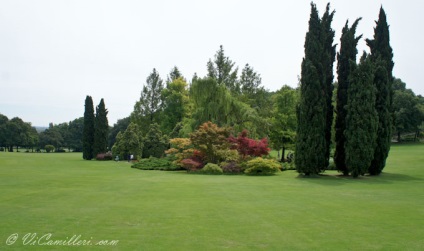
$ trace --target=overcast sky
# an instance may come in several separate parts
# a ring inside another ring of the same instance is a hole
[[[304,53],[303,47],[310,11],[310,1],[256,0],[215,0],[211,1],[181,0],[177,1],[167,0],[143,1],[119,0],[0,0],[0,113],[12,118],[17,116],[35,126],[47,126],[51,121],[55,124],[66,122],[83,116],[85,96],[91,95],[96,106],[104,97],[110,125],[131,113],[149,74],[156,68],[164,80],[173,66],[177,66],[186,78],[190,80],[195,72],[200,76],[205,76],[207,59],[213,58],[220,45],[224,46],[225,54],[242,69],[247,62],[261,75],[263,85],[272,92],[284,85],[296,86]],[[358,27],[357,34],[363,34],[365,38],[372,38],[380,6],[385,9],[390,27],[391,45],[394,52],[394,76],[400,78],[417,94],[424,95],[424,88],[422,84],[424,47],[424,35],[420,27],[424,22],[424,1],[412,0],[384,0],[380,1],[360,0],[352,1],[336,0],[331,2],[331,8],[336,10],[332,26],[336,32],[335,43],[339,43],[341,31],[347,19],[352,23],[358,16],[363,18]],[[315,1],[321,16],[328,1]],[[362,39],[357,48],[361,52],[368,49]]]

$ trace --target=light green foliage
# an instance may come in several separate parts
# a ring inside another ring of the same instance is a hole
[[[364,52],[358,67],[352,61],[352,71],[350,79],[350,84],[348,90],[348,97],[345,135],[346,139],[345,147],[346,153],[346,166],[353,177],[357,177],[363,175],[367,172],[373,158],[376,142],[378,122],[378,117],[375,106],[375,89],[373,81],[374,77],[373,64]]]
[[[181,122],[185,117],[189,115],[190,108],[189,105],[188,86],[182,77],[175,79],[171,82],[167,82],[166,88],[162,89],[163,109],[161,123],[161,127],[164,133],[167,134],[171,133],[175,128],[179,122]],[[174,135],[178,135],[178,132],[183,128],[179,128],[177,131],[173,132]]]
[[[216,175],[223,174],[223,171],[217,164],[209,163],[202,168],[200,172],[206,174],[212,174]]]
[[[172,171],[181,170],[181,168],[173,163],[169,158],[159,158],[151,157],[149,158],[141,159],[130,167],[135,168],[142,170],[153,170]]]
[[[272,175],[279,172],[281,166],[278,162],[273,159],[263,159],[262,157],[258,157],[248,161],[246,164],[247,169],[243,172],[248,175]]]
[[[116,138],[116,142],[112,148],[113,156],[119,155],[120,159],[127,159],[128,155],[131,154],[138,158],[137,159],[141,158],[143,147],[143,141],[140,130],[139,131],[138,125],[134,123],[130,123],[126,130],[123,133],[119,132]]]
[[[272,125],[270,131],[270,141],[274,148],[278,149],[290,147],[294,143],[296,134],[297,122],[296,111],[296,107],[298,103],[299,97],[299,91],[290,87],[285,85],[273,95],[273,105],[274,103],[273,112]],[[284,156],[284,149],[283,154]]]

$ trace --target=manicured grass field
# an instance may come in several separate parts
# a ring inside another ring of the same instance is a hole
[[[190,175],[183,172],[144,171],[132,169],[128,162],[115,162],[83,161],[80,154],[0,153],[0,250],[77,250],[81,249],[88,250],[424,250],[424,145],[393,145],[385,172],[379,177],[366,177],[355,179],[338,176],[337,172],[329,171],[319,178],[300,178],[295,171],[286,171],[274,176],[263,177]],[[38,246],[37,237],[42,245],[47,242],[45,234],[51,234],[50,240],[68,240],[71,245],[74,235],[94,245],[88,246]],[[120,240],[115,246],[94,246],[100,240]],[[13,239],[15,233],[19,234],[14,245],[5,245]],[[33,241],[28,244],[30,237],[23,237],[28,233],[35,234]]]

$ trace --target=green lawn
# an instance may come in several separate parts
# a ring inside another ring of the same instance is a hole
[[[131,168],[128,162],[115,162],[83,161],[80,154],[0,153],[0,250],[38,250],[42,249],[59,250],[225,250],[424,250],[424,145],[393,145],[386,169],[381,176],[355,179],[338,176],[336,171],[328,171],[320,178],[299,178],[295,171],[286,171],[274,176],[259,177],[190,175],[183,172],[144,171]],[[46,243],[44,235],[51,233],[51,240],[69,240],[75,235],[94,244],[102,240],[120,240],[116,246],[39,246],[36,238],[41,239],[40,243]],[[6,245],[9,237],[16,232],[18,236],[16,243],[10,246]],[[30,238],[24,239],[27,233],[36,234],[33,245],[28,244]]]

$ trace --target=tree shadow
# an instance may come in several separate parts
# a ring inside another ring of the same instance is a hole
[[[384,172],[379,175],[375,176],[369,175],[361,176],[354,178],[351,176],[347,176],[337,173],[325,173],[311,176],[307,176],[300,174],[295,178],[303,182],[308,182],[322,185],[331,186],[339,186],[353,183],[370,184],[389,184],[393,183],[402,182],[421,181],[422,178],[403,174],[395,173],[388,173]]]

